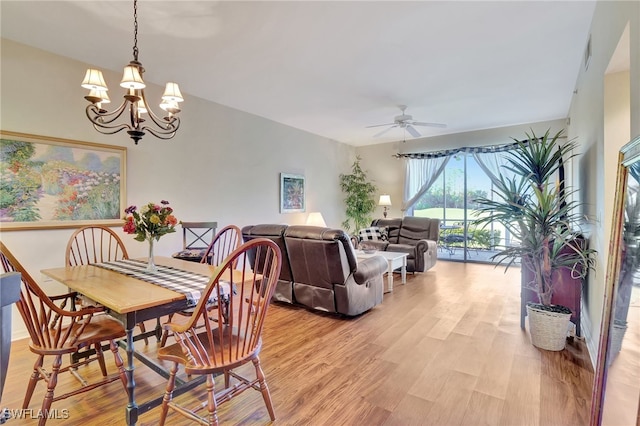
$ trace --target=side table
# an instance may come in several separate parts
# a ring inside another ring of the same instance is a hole
[[[400,268],[401,272],[401,283],[406,285],[406,270],[408,253],[384,251],[376,251],[372,253],[366,253],[360,250],[356,250],[356,255],[357,259],[364,259],[376,256],[384,257],[388,264],[387,279],[387,285],[383,292],[387,293],[393,291],[393,270]]]

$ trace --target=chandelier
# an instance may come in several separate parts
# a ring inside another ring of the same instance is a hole
[[[160,107],[167,114],[161,118],[153,113],[145,97],[144,90],[146,86],[141,76],[145,71],[138,59],[137,37],[138,33],[137,10],[137,0],[134,0],[134,33],[133,60],[125,67],[123,76],[120,86],[126,89],[123,103],[115,110],[110,112],[102,108],[102,104],[111,103],[107,93],[108,89],[101,71],[96,69],[88,69],[82,83],[83,88],[89,89],[89,95],[84,98],[90,102],[86,109],[86,114],[96,130],[104,134],[114,134],[126,129],[128,133],[137,146],[139,140],[148,132],[161,139],[169,139],[173,138],[180,125],[180,119],[176,116],[180,111],[179,104],[183,99],[178,84],[171,82],[167,83]],[[116,121],[128,111],[120,122]]]

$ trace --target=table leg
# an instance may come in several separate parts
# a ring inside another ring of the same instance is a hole
[[[390,259],[388,262],[387,285],[387,292],[389,292],[393,291],[393,267],[392,262]]]
[[[406,272],[407,260],[407,256],[403,256],[402,260],[401,275],[401,280],[402,284],[406,284]]]
[[[128,383],[127,385],[129,401],[126,410],[126,425],[136,425],[138,418],[138,407],[135,401],[134,359],[134,349],[133,330],[135,326],[135,321],[128,319],[125,321],[126,327],[126,342],[127,364],[125,369]]]

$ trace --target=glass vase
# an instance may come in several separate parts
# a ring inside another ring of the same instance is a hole
[[[156,264],[155,266],[154,257],[154,239],[155,238],[151,237],[147,240],[149,241],[149,245],[148,262],[146,270],[148,272],[155,272],[158,270]]]

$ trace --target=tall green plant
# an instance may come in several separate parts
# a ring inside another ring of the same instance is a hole
[[[362,169],[360,165],[360,157],[357,157],[352,166],[352,174],[339,174],[341,190],[348,196],[345,199],[347,219],[342,224],[343,228],[348,231],[352,230],[355,232],[370,225],[372,219],[371,214],[375,209],[376,205],[374,195],[377,190],[376,186],[368,181],[366,174]]]
[[[572,151],[576,146],[575,140],[559,145],[562,130],[550,138],[549,129],[540,139],[532,131],[525,141],[517,141],[518,148],[507,153],[507,163],[503,168],[510,172],[510,176],[500,173],[494,185],[493,198],[480,198],[475,200],[479,205],[475,213],[478,217],[473,224],[484,227],[492,222],[500,223],[519,241],[518,245],[507,247],[492,257],[500,264],[506,263],[506,269],[520,259],[523,267],[532,270],[533,279],[523,285],[535,291],[543,305],[550,305],[554,287],[553,272],[563,267],[569,267],[575,276],[584,277],[594,265],[594,250],[587,248],[583,237],[572,229],[580,220],[579,202],[566,202],[554,180],[562,160],[573,157]],[[565,194],[569,196],[575,191],[564,189]]]

